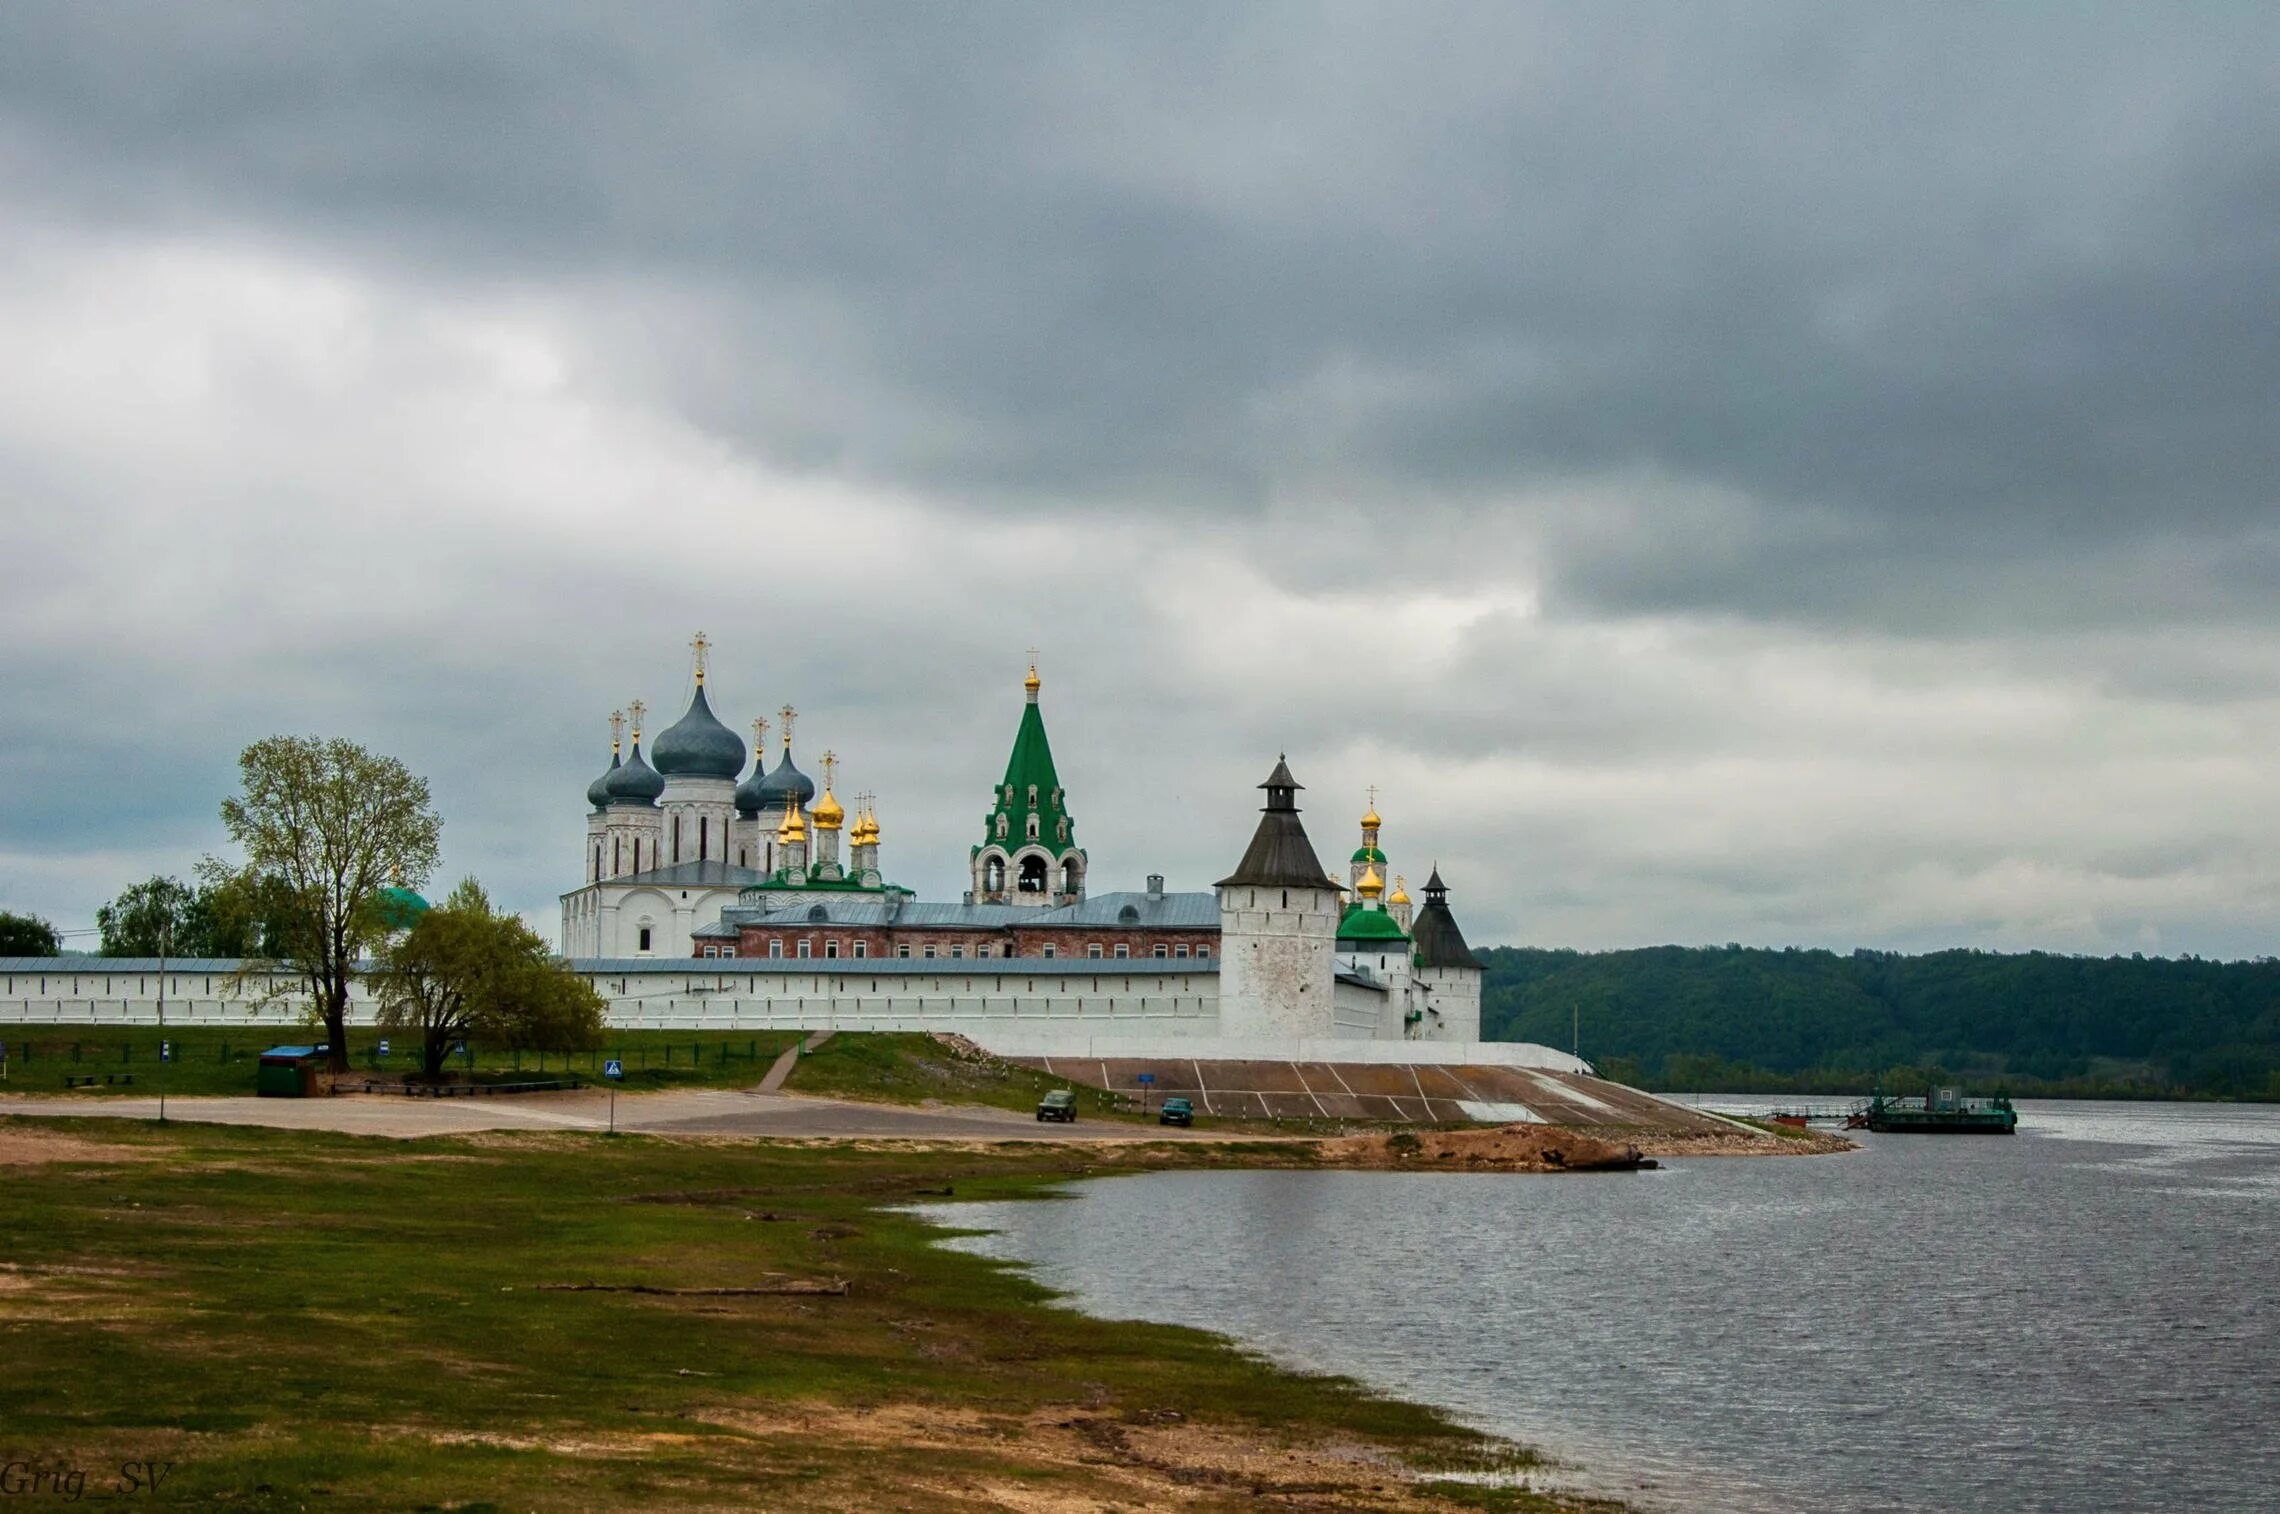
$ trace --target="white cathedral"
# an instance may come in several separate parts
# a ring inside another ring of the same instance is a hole
[[[845,1028],[963,1028],[997,1049],[1118,1038],[1119,1045],[1214,1036],[1228,1048],[1374,1042],[1479,1047],[1481,967],[1455,922],[1437,868],[1416,908],[1399,878],[1391,884],[1374,802],[1343,881],[1327,875],[1299,818],[1297,781],[1281,760],[1265,781],[1262,818],[1238,865],[1209,891],[1169,892],[1152,876],[1143,890],[1095,891],[1044,729],[1034,663],[1010,758],[967,860],[972,886],[958,902],[924,902],[883,875],[875,803],[859,795],[853,821],[833,791],[837,759],[824,754],[820,789],[792,761],[793,708],[778,714],[776,763],[768,765],[767,721],[755,720],[749,747],[714,715],[707,693],[706,640],[699,635],[690,706],[644,750],[641,703],[632,704],[630,751],[613,715],[610,767],[588,787],[581,884],[561,897],[563,954],[614,998],[701,996],[714,1008],[742,1005],[747,1023],[793,997],[803,1015],[820,1003]]]

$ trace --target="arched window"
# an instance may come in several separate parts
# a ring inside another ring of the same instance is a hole
[[[1072,895],[1080,891],[1082,883],[1082,868],[1077,859],[1072,856],[1063,862],[1063,891]]]
[[[1032,783],[1028,788],[1028,807],[1034,810],[1038,801],[1038,787]]]
[[[1003,857],[992,855],[984,861],[984,892],[997,893],[1003,892],[1005,885],[1005,863]]]
[[[709,826],[707,818],[700,816],[699,823],[699,861],[708,860]]]
[[[681,842],[681,830],[680,817],[677,813],[671,820],[671,859],[675,864],[680,860]]]
[[[1033,841],[1037,840],[1039,836],[1039,818],[1034,814],[1027,816],[1026,827],[1026,839]]]
[[[1047,866],[1044,858],[1033,854],[1022,858],[1019,879],[1019,891],[1025,893],[1044,893],[1047,888]]]

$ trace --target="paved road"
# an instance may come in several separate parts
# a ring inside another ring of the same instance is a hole
[[[731,1090],[690,1090],[619,1096],[615,1120],[619,1130],[716,1136],[1028,1140],[1197,1138],[1194,1131],[1096,1121],[1046,1126],[1019,1112],[980,1106],[911,1107]],[[186,1121],[322,1130],[368,1135],[414,1137],[498,1129],[558,1129],[593,1131],[608,1128],[609,1103],[606,1091],[588,1090],[565,1094],[435,1099],[380,1095],[349,1095],[301,1100],[246,1097],[169,1098],[168,1118]],[[157,1099],[0,1096],[0,1114],[151,1119],[157,1115]]]

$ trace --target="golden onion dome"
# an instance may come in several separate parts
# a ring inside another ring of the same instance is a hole
[[[798,806],[788,806],[783,820],[777,833],[777,839],[781,842],[804,840],[806,836],[806,827],[803,815]]]
[[[817,826],[824,829],[839,829],[844,822],[845,814],[843,807],[838,802],[828,786],[821,797],[812,807],[811,814]]]
[[[1031,694],[1037,693],[1041,687],[1041,681],[1036,666],[1033,661],[1029,667],[1024,683],[1025,691]]]
[[[1412,902],[1406,891],[1404,878],[1397,874],[1392,892],[1388,897],[1387,903],[1395,905],[1407,905]]]
[[[1362,818],[1360,824],[1366,829],[1374,831],[1382,827],[1382,820],[1373,807]]]
[[[1356,885],[1356,890],[1366,899],[1375,900],[1384,891],[1384,881],[1373,864],[1368,867]]]

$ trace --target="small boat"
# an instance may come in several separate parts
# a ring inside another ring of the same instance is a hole
[[[1895,1097],[1878,1093],[1846,1117],[1845,1128],[1882,1133],[1975,1133],[2014,1134],[2018,1117],[2010,1099],[2003,1094],[1990,1098],[1964,1098],[1954,1088],[1943,1088],[1919,1097]]]

